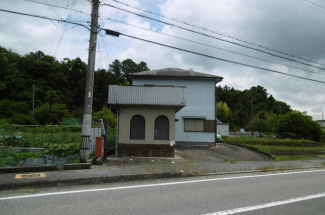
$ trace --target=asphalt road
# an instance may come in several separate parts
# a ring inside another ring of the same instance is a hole
[[[135,215],[176,214],[198,215],[213,214],[231,214],[228,210],[232,210],[232,214],[307,214],[325,214],[325,170],[312,170],[313,171],[239,175],[225,176],[215,176],[139,182],[77,187],[56,188],[40,190],[29,190],[29,192],[37,192],[33,194],[27,194],[28,190],[4,192],[0,192],[0,214],[71,214],[130,214]]]

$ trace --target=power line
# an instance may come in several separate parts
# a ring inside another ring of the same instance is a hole
[[[43,19],[56,21],[61,22],[63,22],[76,25],[86,28],[89,30],[91,29],[88,26],[78,23],[65,20],[58,19],[54,18],[48,17],[32,14],[23,13],[19,12],[13,11],[2,9],[0,9],[0,11],[9,13],[21,15],[28,16],[32,17],[37,18]]]
[[[61,34],[60,34],[55,48],[53,54],[55,56],[60,46],[65,35],[65,32],[67,31],[62,31]],[[65,20],[69,20],[71,17],[72,10],[69,10],[68,14],[66,16],[66,13],[67,9],[73,9],[73,6],[74,8],[76,2],[74,1],[76,0],[73,0],[72,4],[71,4],[70,8],[67,8],[66,10],[64,15],[65,19]],[[67,27],[67,23],[64,23],[62,24],[64,29],[68,28]],[[71,0],[69,0],[68,5],[70,1]]]
[[[325,70],[325,68],[323,68],[310,64],[299,61],[285,57],[278,55],[262,50],[252,47],[248,46],[238,43],[227,40],[222,39],[217,37],[190,29],[180,26],[174,24],[159,20],[146,16],[140,14],[124,9],[112,5],[106,4],[104,5],[106,5],[128,13],[134,14],[134,15],[148,19],[166,24],[180,29],[194,33],[211,38],[219,40],[225,42],[240,46],[246,48],[260,52],[276,57],[288,60],[294,62],[309,66],[314,67],[318,69]]]
[[[111,0],[123,5],[154,15],[160,17],[170,20],[192,27],[209,32],[215,34],[225,37],[248,44],[261,48],[267,49],[267,50],[275,52],[292,57],[317,64],[325,66],[324,65],[324,64],[317,62],[291,54],[271,48],[245,40],[238,38],[225,34],[208,29],[200,26],[185,22],[185,21],[180,20],[170,17],[151,11],[143,8],[131,5],[128,4],[117,0]],[[102,4],[122,10],[128,12],[124,9],[122,9],[112,5],[108,4]],[[153,20],[155,20],[149,17],[141,16]],[[166,23],[159,20],[159,22],[166,24]],[[131,12],[135,15],[136,13]]]
[[[299,3],[314,10],[319,12],[325,15],[325,13],[324,12],[319,10],[315,8],[310,6],[310,5],[304,3],[297,0],[293,0],[296,1],[298,3]]]
[[[46,3],[49,7],[50,5],[50,7],[59,18],[61,19],[60,15],[56,12],[53,8],[47,1],[48,0],[45,0]]]
[[[289,76],[297,78],[311,81],[325,84],[325,81],[321,81],[303,77],[290,74],[278,71],[265,68],[247,64],[229,60],[200,53],[184,49],[168,45],[152,41],[140,38],[122,33],[113,31],[106,29],[102,29],[105,30],[107,32],[112,32],[116,35],[122,35],[131,38],[143,41],[154,44],[170,48],[185,52],[194,54],[210,58],[235,64],[253,68],[267,71],[280,74]]]
[[[104,38],[105,35],[102,35],[98,34],[101,38],[104,45],[104,49],[105,49],[106,56],[108,59],[109,64],[107,64],[107,68],[108,68],[111,61],[109,56],[106,44]]]
[[[308,0],[305,0],[305,1],[310,3],[323,9],[325,9],[325,7],[322,6]]]
[[[26,1],[38,4],[40,4],[53,7],[64,9],[68,9],[73,11],[81,13],[85,15],[90,16],[90,13],[87,13],[79,10],[71,9],[70,8],[57,5],[50,4],[46,4],[46,3],[33,0],[24,0]]]
[[[298,69],[303,71],[317,74],[321,75],[325,75],[324,73],[321,73],[308,70],[293,66],[285,64],[272,61],[257,57],[241,53],[225,49],[215,46],[204,43],[199,42],[192,40],[187,39],[185,38],[172,35],[156,31],[139,26],[127,23],[117,20],[110,18],[106,18],[109,20],[126,25],[138,28],[144,30],[167,36],[185,41],[197,44],[208,47],[221,50],[232,53],[255,59],[280,65],[286,66],[291,68]]]

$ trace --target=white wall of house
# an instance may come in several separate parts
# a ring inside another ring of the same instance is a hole
[[[223,136],[229,136],[229,124],[217,124],[217,134],[221,134]]]
[[[186,79],[186,77],[183,79],[173,79],[172,77],[168,79],[133,79],[132,85],[163,85],[184,86],[187,88],[186,93],[186,106],[177,113],[175,118],[179,120],[176,124],[175,128],[176,130],[176,141],[195,142],[215,142],[215,132],[184,132],[184,121],[183,117],[205,117],[205,120],[215,120],[215,80],[203,79]]]

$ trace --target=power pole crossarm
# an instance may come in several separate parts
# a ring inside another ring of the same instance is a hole
[[[80,152],[80,162],[83,163],[87,162],[89,155],[90,141],[91,129],[92,113],[93,99],[94,77],[95,62],[96,52],[97,39],[98,19],[99,0],[92,0],[91,28],[90,35],[89,51],[88,60],[87,74],[85,94],[84,109],[83,121],[82,126],[82,144]]]

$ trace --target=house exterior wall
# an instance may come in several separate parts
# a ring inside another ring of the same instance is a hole
[[[172,77],[168,79],[158,79],[160,78],[152,79],[133,79],[133,85],[164,85],[185,86],[187,91],[186,92],[186,106],[182,109],[176,113],[176,117],[179,121],[176,122],[175,128],[176,132],[175,137],[176,141],[179,142],[215,143],[216,132],[184,132],[184,121],[183,117],[189,116],[194,117],[196,116],[201,117],[205,117],[205,120],[215,120],[216,105],[215,104],[215,80],[207,79],[173,79]]]
[[[229,124],[217,124],[217,134],[221,134],[223,136],[229,136]]]
[[[120,112],[119,119],[119,141],[118,139],[119,144],[148,144],[169,145],[172,143],[169,141],[175,141],[175,107],[157,106],[136,106],[129,105],[125,106],[121,106],[119,112]],[[144,117],[145,121],[145,140],[130,140],[130,126],[131,118],[136,115],[140,115]],[[167,117],[169,121],[169,140],[154,140],[155,119],[162,115]]]

